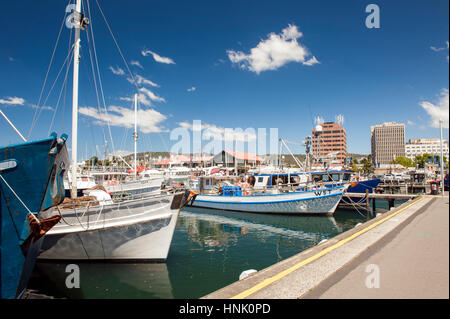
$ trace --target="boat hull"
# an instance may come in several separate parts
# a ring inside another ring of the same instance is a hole
[[[64,198],[63,178],[65,169],[68,165],[68,157],[64,135],[58,139],[55,133],[50,138],[18,144],[10,145],[0,148],[0,247],[0,298],[20,298],[25,290],[28,280],[33,269],[36,257],[43,239],[33,234],[30,225],[30,220],[40,217],[40,212],[60,203]]]
[[[351,193],[364,193],[368,190],[369,193],[373,193],[376,188],[377,188],[380,181],[380,180],[381,179],[378,178],[374,179],[366,180],[358,182],[356,185],[350,186],[348,187],[347,192],[346,190],[347,194],[351,196]],[[346,206],[353,207],[353,203],[363,204],[367,203],[365,198],[355,197],[343,197],[339,205],[343,207],[348,207]]]
[[[37,259],[42,260],[120,260],[124,261],[135,260],[150,260],[163,261],[167,259],[170,246],[179,213],[179,206],[173,207],[173,198],[179,194],[173,195],[157,195],[145,200],[138,200],[103,206],[94,208],[90,211],[85,212],[83,218],[81,209],[75,210],[61,211],[63,217],[60,223],[53,228],[47,235],[43,244],[41,253]]]
[[[294,214],[323,215],[332,215],[342,197],[344,187],[337,187],[312,191],[262,195],[234,196],[206,195],[198,195],[195,200],[192,206],[205,208],[246,212],[261,213]]]

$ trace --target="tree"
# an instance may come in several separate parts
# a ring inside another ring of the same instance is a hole
[[[87,165],[92,166],[98,165],[97,164],[99,161],[97,156],[95,156],[91,157],[87,162]]]
[[[358,168],[354,162],[351,166],[351,169],[355,172],[359,172],[362,170]]]
[[[366,158],[363,158],[360,163],[360,164],[364,164],[363,165],[362,171],[365,173],[371,173],[373,170],[373,166],[371,161],[368,156],[367,160]]]
[[[415,162],[411,159],[403,156],[399,156],[394,160],[390,162],[393,164],[399,164],[403,166],[404,167],[414,167],[416,166]]]
[[[428,161],[428,157],[431,157],[431,154],[427,153],[425,153],[421,155],[417,155],[415,158],[415,164],[418,165],[419,168],[424,168],[424,163]]]

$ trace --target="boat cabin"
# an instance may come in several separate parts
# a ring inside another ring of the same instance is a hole
[[[315,172],[311,172],[312,180],[315,182],[322,182],[326,184],[329,183],[343,183],[350,182],[352,177],[353,171],[349,170],[344,170],[340,171],[329,171]]]
[[[307,175],[298,173],[287,174],[286,172],[282,174],[268,174],[254,175],[249,178],[249,182],[253,187],[256,191],[258,189],[271,188],[276,185],[282,184],[283,185],[291,185],[296,186],[305,185],[307,182]]]

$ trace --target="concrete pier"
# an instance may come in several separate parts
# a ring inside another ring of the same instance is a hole
[[[394,209],[331,239],[274,265],[260,271],[204,297],[208,299],[213,298],[231,298],[235,299],[272,298],[288,299],[295,298],[449,298],[449,200],[448,193],[445,197],[437,196],[422,196],[409,201]]]

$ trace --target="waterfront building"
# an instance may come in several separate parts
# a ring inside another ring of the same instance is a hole
[[[320,158],[323,160],[327,157],[334,153],[335,154],[334,158],[339,164],[343,165],[347,156],[347,148],[346,131],[344,127],[337,123],[333,122],[326,122],[320,125],[322,130],[320,134],[315,134],[319,132],[315,129],[318,127],[312,129],[312,151],[315,158]]]
[[[440,156],[441,152],[441,146],[439,138],[422,138],[420,139],[410,139],[405,145],[405,151],[406,157],[414,160],[416,156],[425,154],[425,153],[429,154],[433,156]],[[448,160],[449,156],[449,141],[443,141],[443,154]]]
[[[403,123],[387,122],[379,125],[371,126],[371,148],[372,160],[374,165],[390,164],[396,157],[405,156],[405,126]]]

